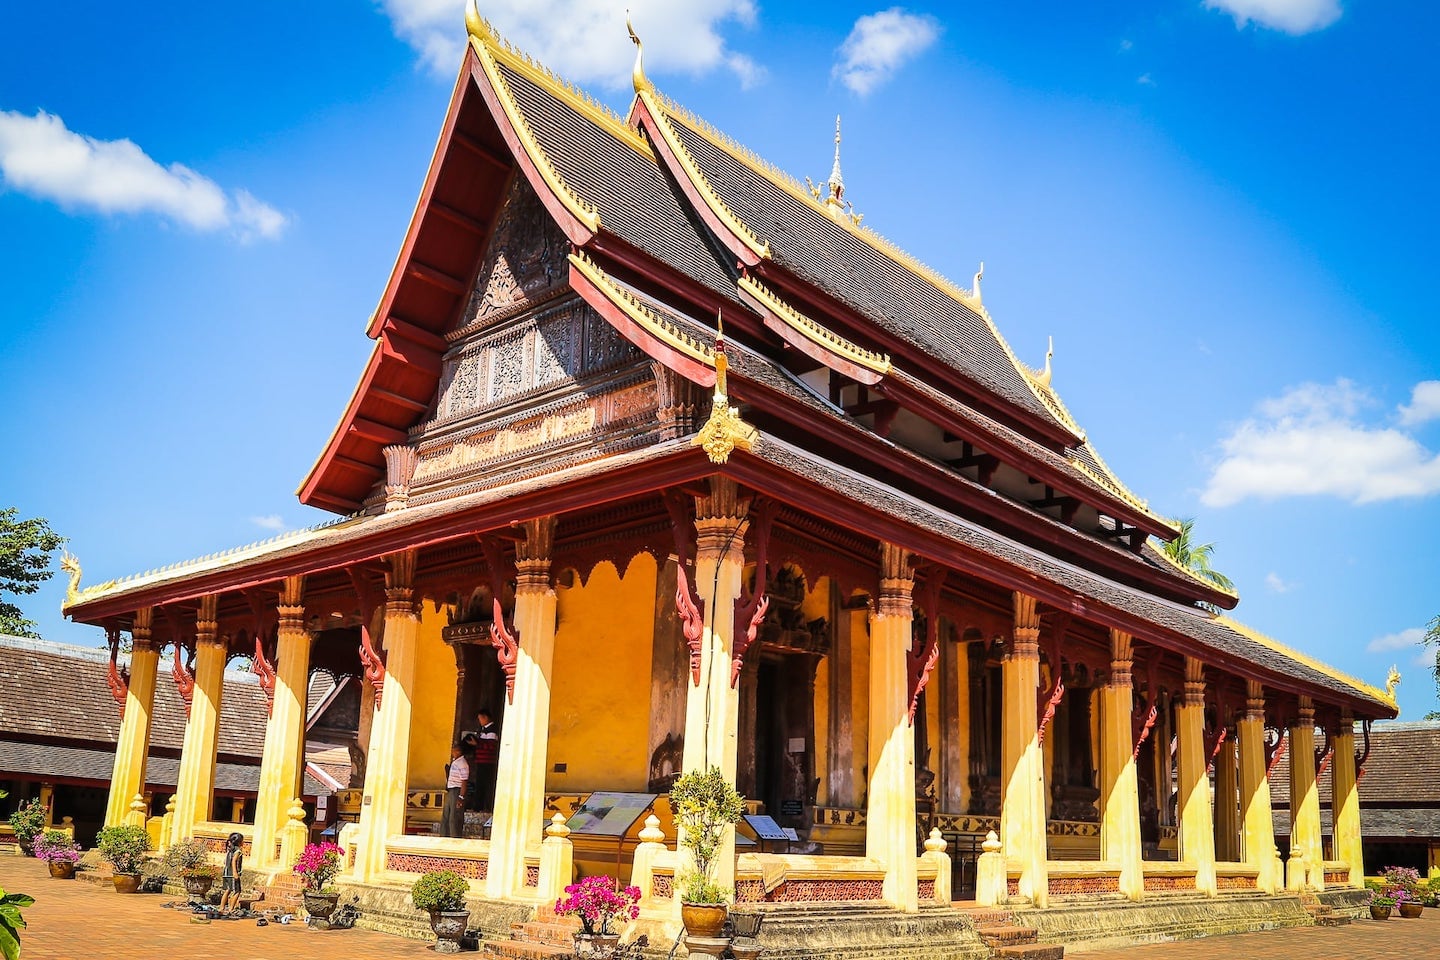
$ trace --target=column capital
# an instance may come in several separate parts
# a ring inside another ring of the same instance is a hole
[[[413,584],[417,564],[418,552],[412,548],[396,552],[388,557],[389,564],[385,574],[386,616],[406,615],[414,618],[417,614],[417,605],[414,600]]]
[[[1111,647],[1111,663],[1110,676],[1108,685],[1114,687],[1132,687],[1133,649],[1133,636],[1126,632],[1113,629],[1110,631]]]
[[[1265,701],[1263,684],[1255,680],[1247,680],[1247,696],[1244,719],[1248,721],[1257,721],[1263,724],[1265,717]]]
[[[892,616],[913,617],[913,592],[914,582],[911,564],[912,555],[909,551],[883,540],[880,544],[880,586],[877,610],[878,616]]]
[[[277,609],[280,630],[288,632],[302,631],[304,627],[304,605],[305,575],[286,576],[282,582]]]
[[[741,497],[734,479],[719,475],[709,477],[710,494],[695,497],[696,560],[727,560],[744,564],[744,538],[737,532],[748,516],[750,501]]]
[[[407,444],[397,444],[384,447],[382,451],[386,462],[385,505],[384,509],[386,513],[405,509],[408,505],[410,488],[417,460],[417,449]]]
[[[553,514],[525,521],[523,525],[526,532],[526,539],[516,545],[517,592],[529,590],[548,590],[551,585],[550,577],[554,538],[558,520]]]
[[[150,606],[140,607],[135,611],[131,630],[133,651],[148,651],[152,649],[151,641],[153,624],[154,608]]]
[[[1303,727],[1309,728],[1314,726],[1314,707],[1313,700],[1308,696],[1300,695],[1298,699],[1296,720],[1292,723],[1292,728]]]
[[[1038,641],[1040,622],[1037,599],[1016,590],[1013,594],[1014,624],[1010,656],[1016,658],[1039,659]]]
[[[1186,656],[1185,661],[1185,678],[1181,703],[1185,706],[1203,706],[1205,683],[1203,662],[1196,658]]]
[[[215,644],[218,642],[218,595],[211,594],[200,597],[196,618],[196,641],[197,647]]]

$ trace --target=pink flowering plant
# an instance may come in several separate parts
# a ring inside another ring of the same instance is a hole
[[[555,902],[556,915],[575,915],[579,917],[585,934],[611,935],[610,923],[612,919],[635,920],[639,915],[640,889],[634,886],[617,889],[617,882],[609,876],[596,875],[585,878],[578,883],[564,887],[565,896]]]
[[[336,844],[328,841],[318,844],[312,843],[307,845],[294,867],[294,873],[302,877],[306,890],[317,893],[326,890],[340,870],[340,849]]]
[[[46,830],[34,843],[34,854],[36,858],[47,863],[76,865],[80,859],[80,848],[64,830]]]

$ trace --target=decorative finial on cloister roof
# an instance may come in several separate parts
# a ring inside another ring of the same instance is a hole
[[[626,13],[626,25],[629,36],[636,47],[636,56],[632,72],[632,83],[637,94],[647,91],[653,91],[654,87],[645,74],[643,63],[643,44],[633,27],[628,9]]]
[[[844,199],[845,187],[841,167],[840,150],[842,141],[841,128],[841,117],[837,114],[834,137],[835,149],[832,169],[829,179],[823,184],[817,185],[807,177],[806,183],[815,199],[822,202],[827,212],[837,220],[847,218],[857,227],[863,219],[863,215],[855,214],[853,205]]]

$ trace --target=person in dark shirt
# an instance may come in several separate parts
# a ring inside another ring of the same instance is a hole
[[[219,910],[222,915],[226,915],[238,909],[241,891],[241,878],[243,870],[243,835],[238,832],[233,832],[228,836],[224,857],[224,864],[222,876],[222,894]]]
[[[488,708],[482,707],[477,713],[478,728],[473,734],[474,756],[471,766],[471,809],[493,812],[499,749],[499,731]]]

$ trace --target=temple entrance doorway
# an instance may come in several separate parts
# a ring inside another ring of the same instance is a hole
[[[791,654],[763,658],[759,665],[756,689],[757,712],[754,747],[754,790],[749,796],[764,803],[765,811],[783,827],[808,828],[808,809],[814,801],[815,788],[814,727],[814,670],[819,657]]]

